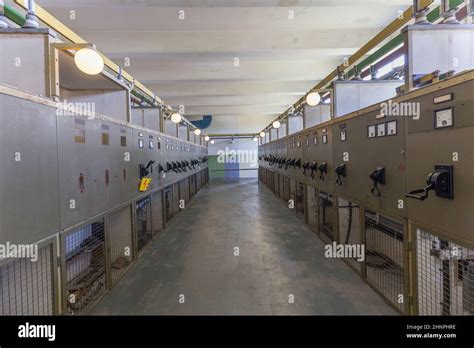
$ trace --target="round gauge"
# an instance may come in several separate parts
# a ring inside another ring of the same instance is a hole
[[[453,125],[453,111],[452,107],[447,109],[439,110],[435,112],[435,128],[439,128],[450,127]]]
[[[392,121],[387,123],[387,134],[389,135],[393,135],[397,134],[397,123],[396,121]]]
[[[386,127],[385,123],[382,123],[377,125],[377,137],[380,137],[385,136],[386,130],[385,125]]]

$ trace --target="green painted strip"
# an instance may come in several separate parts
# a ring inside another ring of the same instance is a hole
[[[6,17],[15,23],[20,26],[23,26],[26,20],[24,15],[23,15],[18,11],[14,8],[10,6],[6,5],[5,5],[4,9],[5,15]]]
[[[397,47],[403,44],[403,35],[399,34],[388,42],[378,50],[357,65],[358,70],[362,71],[384,56]],[[437,7],[426,15],[429,22],[433,22],[440,18],[440,9],[441,8]],[[465,1],[461,0],[450,0],[450,4],[451,8],[461,5]],[[354,69],[352,69],[346,73],[346,78],[354,77]]]

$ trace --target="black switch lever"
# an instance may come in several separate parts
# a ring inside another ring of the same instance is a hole
[[[335,172],[337,175],[336,183],[337,185],[342,186],[342,177],[346,177],[346,164],[340,164],[335,168]]]
[[[385,168],[383,167],[379,167],[373,171],[369,174],[370,179],[373,181],[373,187],[371,190],[372,195],[379,197],[381,194],[379,187],[378,189],[378,184],[384,185],[385,183]]]
[[[437,197],[449,199],[454,199],[453,178],[453,165],[435,165],[435,169],[433,172],[429,173],[426,180],[427,184],[426,188],[417,189],[409,192],[405,194],[406,197],[416,199],[422,201],[429,197],[428,196],[429,191],[434,190]]]
[[[301,168],[301,159],[299,159],[295,161],[295,166],[299,168]]]
[[[309,168],[310,168],[311,172],[311,179],[314,179],[314,172],[317,171],[318,167],[317,163],[316,161],[312,163]]]
[[[162,172],[166,172],[164,168],[160,163],[158,166],[158,169],[160,175]]]
[[[302,166],[303,168],[303,175],[306,175],[306,172],[309,168],[309,161],[305,161],[307,162],[304,162]]]
[[[139,173],[140,179],[141,179],[146,176],[152,173],[152,165],[156,162],[152,160],[150,160],[146,166],[144,165],[139,165]]]
[[[320,178],[323,182],[324,180],[324,173],[328,173],[328,167],[327,162],[324,162],[320,164],[318,168],[320,172]]]

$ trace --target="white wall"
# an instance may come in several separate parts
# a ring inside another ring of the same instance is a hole
[[[240,178],[256,178],[258,175],[258,143],[252,139],[235,139],[232,141],[229,139],[216,139],[214,144],[209,144],[208,150],[210,156],[217,155],[228,154],[227,160],[228,159],[232,160],[232,153],[240,155],[234,157],[238,164],[240,169],[238,172]]]

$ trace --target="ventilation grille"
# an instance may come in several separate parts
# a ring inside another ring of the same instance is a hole
[[[335,239],[334,232],[334,217],[333,198],[331,194],[323,192],[320,192],[318,201],[319,221],[319,229],[320,233],[321,233],[332,241],[336,240]]]
[[[288,202],[290,199],[290,180],[288,177],[284,177],[283,182],[283,199]]]
[[[172,186],[170,186],[165,189],[165,193],[164,196],[165,202],[166,222],[169,222],[172,218],[174,214],[173,209],[173,191]]]
[[[147,197],[136,202],[136,213],[137,235],[137,246],[139,252],[151,241],[152,237],[151,214],[151,197]]]
[[[152,196],[152,204],[153,230],[154,235],[156,235],[161,231],[162,231],[164,225],[163,216],[163,208],[162,195],[162,191],[158,191],[160,192],[155,192]]]
[[[106,290],[105,251],[105,233],[103,219],[101,221],[89,224],[66,235],[64,243],[66,290],[66,295],[67,309],[69,314],[87,314]]]
[[[132,219],[131,206],[126,207],[109,215],[108,220],[109,259],[110,265],[112,285],[115,285],[127,270],[133,260],[133,256]]]
[[[356,203],[346,200],[342,198],[338,198],[338,223],[339,235],[340,243],[346,245],[346,244],[355,245],[355,244],[360,245],[361,244],[360,235],[360,208]],[[349,259],[349,261],[360,273],[362,264],[355,259]]]
[[[424,231],[417,229],[417,270],[418,292],[418,311],[420,315],[474,315],[474,250],[468,249]]]
[[[303,183],[297,182],[296,185],[295,206],[296,213],[301,217],[305,218],[305,188]]]
[[[366,269],[368,282],[381,292],[389,301],[401,311],[403,311],[405,299],[404,288],[403,236],[403,224],[397,221],[369,210],[365,210],[366,260]]]
[[[52,244],[38,249],[38,259],[34,261],[25,258],[6,261],[0,268],[0,315],[54,315],[54,303],[53,261]]]

